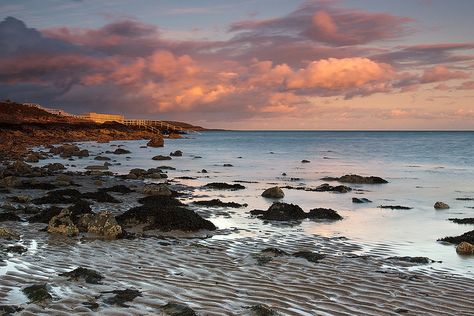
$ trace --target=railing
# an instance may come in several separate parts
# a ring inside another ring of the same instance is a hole
[[[141,126],[150,127],[156,130],[156,131],[160,131],[154,127],[159,127],[162,129],[166,129],[170,131],[176,131],[183,132],[186,130],[181,127],[173,125],[163,121],[154,120],[136,119],[125,119],[127,120],[123,120],[122,124],[127,125]]]

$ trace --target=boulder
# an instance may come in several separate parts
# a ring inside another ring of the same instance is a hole
[[[163,147],[164,145],[164,139],[162,135],[160,134],[159,134],[150,139],[150,140],[147,144],[147,146],[152,147]]]
[[[170,157],[171,156],[181,157],[183,154],[183,152],[181,150],[177,150],[175,151],[170,153]]]
[[[79,232],[78,228],[73,222],[71,218],[72,213],[69,209],[64,209],[57,215],[52,218],[49,222],[47,229],[48,233],[53,233],[62,234],[68,236],[76,236]]]
[[[115,218],[110,211],[102,211],[97,214],[85,214],[80,217],[77,225],[80,231],[98,235],[111,239],[115,239],[122,235],[122,228],[117,222]]]
[[[261,195],[262,197],[269,198],[279,199],[284,197],[284,193],[282,189],[279,187],[277,186],[266,189]]]
[[[90,165],[84,168],[87,170],[92,170],[96,171],[107,170],[109,169],[108,166],[104,165]]]
[[[148,184],[144,186],[144,191],[143,191],[145,195],[162,196],[170,196],[172,195],[172,191],[168,188],[166,184]]]
[[[336,220],[341,220],[343,219],[335,210],[326,208],[317,208],[310,210],[307,217],[311,219],[317,219]]]
[[[434,208],[437,209],[448,209],[450,208],[449,205],[443,202],[439,201],[438,201],[434,204]]]
[[[456,250],[457,253],[463,255],[473,255],[474,253],[474,245],[470,243],[466,242],[461,242],[461,243],[457,245]]]
[[[0,212],[0,222],[13,221],[21,221],[21,218],[16,215],[15,213],[11,212]]]
[[[35,303],[39,303],[43,302],[47,300],[51,300],[52,298],[51,294],[49,293],[47,288],[47,284],[39,284],[35,285],[29,286],[22,290],[25,295],[26,295],[30,302]]]
[[[180,134],[176,133],[170,133],[168,137],[170,139],[181,139],[184,137]]]
[[[261,215],[261,218],[267,220],[284,221],[297,220],[306,219],[307,215],[298,205],[285,203],[275,202],[270,206],[268,210]]]

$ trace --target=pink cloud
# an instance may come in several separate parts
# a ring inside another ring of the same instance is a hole
[[[457,71],[451,70],[445,66],[441,65],[436,66],[432,67],[425,70],[421,78],[421,83],[430,83],[434,82],[445,81],[455,79],[465,79],[470,76],[467,72],[461,71]]]
[[[467,82],[463,82],[458,88],[458,89],[465,90],[474,90],[474,81],[465,81]]]

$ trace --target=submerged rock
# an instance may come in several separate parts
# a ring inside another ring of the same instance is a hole
[[[310,262],[318,263],[318,262],[326,257],[325,255],[314,252],[308,251],[300,251],[292,254],[292,256],[299,258],[303,258]]]
[[[387,258],[389,260],[400,261],[409,263],[420,264],[429,264],[434,262],[434,260],[432,260],[426,257],[416,257],[404,256],[402,257],[398,256],[395,256]]]
[[[434,204],[434,208],[437,209],[448,209],[450,208],[449,205],[443,202],[439,201],[438,201]]]
[[[301,163],[310,163],[310,161],[305,159],[301,160]]]
[[[51,300],[52,298],[51,294],[48,292],[47,288],[47,284],[38,284],[36,285],[28,286],[22,290],[25,295],[26,295],[30,302],[35,303],[41,303],[47,300]]]
[[[449,220],[455,223],[462,224],[474,224],[474,218],[449,218]]]
[[[127,289],[125,290],[117,290],[105,292],[101,292],[104,293],[110,293],[115,294],[115,295],[105,300],[104,301],[108,304],[118,305],[123,307],[127,307],[129,306],[124,303],[132,301],[137,297],[142,295],[140,291],[131,289]]]
[[[23,308],[18,306],[10,305],[0,305],[0,315],[8,316],[17,314],[19,312],[23,310]]]
[[[365,203],[372,203],[372,201],[366,198],[359,198],[353,197],[352,199],[352,203],[360,204]]]
[[[463,255],[473,255],[474,253],[474,244],[468,243],[470,242],[465,242],[463,241],[457,245],[456,250],[457,253]]]
[[[153,157],[152,156],[152,160],[159,161],[169,160],[173,159],[169,156],[159,155],[157,155]]]
[[[206,188],[221,190],[240,190],[245,189],[245,186],[244,186],[240,184],[230,184],[226,183],[212,182],[214,183],[209,183],[204,186]]]
[[[438,239],[438,241],[441,241],[450,243],[455,244],[459,244],[463,242],[468,242],[466,243],[474,244],[474,230],[467,232],[459,236],[450,237],[446,237]]]
[[[335,210],[326,208],[316,208],[311,210],[310,210],[307,216],[308,218],[313,219],[318,219],[337,220],[341,220],[344,218],[338,214]]]
[[[195,316],[197,315],[195,311],[189,307],[187,305],[173,302],[170,302],[165,305],[161,307],[161,311],[170,316]]]
[[[85,214],[80,217],[77,225],[80,231],[98,235],[111,239],[116,239],[122,235],[122,228],[117,222],[115,218],[110,211],[102,211],[97,214]]]
[[[151,139],[150,140],[147,144],[147,146],[156,148],[157,147],[163,147],[164,145],[164,139],[162,135],[161,134],[157,134],[156,136]]]
[[[64,276],[69,278],[69,280],[80,281],[78,280],[83,280],[87,283],[94,284],[99,284],[100,282],[104,277],[99,273],[97,271],[81,267],[79,267],[71,271],[59,274],[60,276]]]
[[[380,184],[387,183],[389,182],[380,177],[374,176],[362,176],[354,174],[349,174],[351,175],[345,175],[338,178],[339,177],[328,177],[322,178],[322,180],[327,181],[337,181],[345,183],[364,184]]]
[[[72,213],[68,209],[64,209],[57,215],[52,218],[49,222],[47,229],[48,233],[53,233],[62,234],[68,236],[74,236],[78,235],[79,231],[78,227],[74,224],[71,217]]]
[[[194,201],[193,204],[201,206],[212,207],[222,207],[239,208],[247,206],[247,204],[241,204],[234,202],[224,202],[218,199],[213,199],[211,200],[206,200],[198,201]]]
[[[397,205],[379,205],[378,208],[386,209],[399,210],[409,210],[413,208],[411,207]]]
[[[27,252],[28,250],[27,248],[21,245],[13,245],[15,246],[10,246],[6,248],[6,250],[7,252],[21,254]]]
[[[176,151],[170,153],[170,156],[181,157],[183,154],[184,153],[180,150],[176,150]]]
[[[111,158],[104,156],[97,156],[93,159],[95,160],[102,161],[110,161],[111,159]]]
[[[269,198],[273,198],[277,199],[282,198],[284,197],[284,193],[282,189],[279,187],[277,186],[266,189],[261,195],[262,197]]]

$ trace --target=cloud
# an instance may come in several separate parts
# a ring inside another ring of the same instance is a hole
[[[455,79],[464,79],[469,78],[470,75],[466,72],[462,71],[456,71],[448,69],[446,66],[440,65],[435,66],[425,70],[421,78],[421,83],[430,83],[434,82],[445,81]]]
[[[465,81],[467,82],[463,82],[457,89],[464,90],[474,90],[474,81]]]

